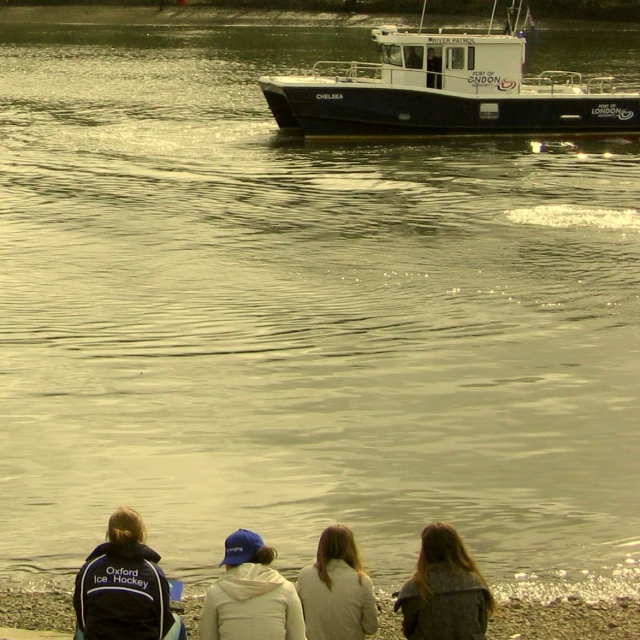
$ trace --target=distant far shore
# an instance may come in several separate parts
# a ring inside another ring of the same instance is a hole
[[[183,6],[176,0],[100,0],[101,4],[97,4],[97,0],[0,0],[0,24],[86,24],[183,25],[240,23],[249,25],[280,26],[295,25],[301,22],[322,26],[355,26],[381,22],[410,25],[418,25],[421,15],[421,2],[402,1],[394,2],[395,13],[389,11],[389,3],[376,0],[267,0],[244,0],[209,2],[205,0],[183,0]],[[640,23],[640,3],[627,0],[596,0],[587,7],[581,6],[578,12],[566,8],[573,3],[565,0],[562,12],[550,4],[541,9],[539,0],[536,6],[536,20],[606,21],[611,20]],[[432,24],[434,18],[454,18],[469,17],[490,20],[490,11],[486,3],[480,4],[479,0],[431,0],[427,6],[427,22]]]
[[[382,18],[380,14],[371,15],[339,12],[335,13],[268,9],[237,9],[223,8],[201,5],[188,5],[179,8],[174,1],[167,0],[163,10],[153,6],[127,6],[116,4],[101,6],[85,4],[46,6],[27,5],[15,6],[5,4],[0,0],[0,24],[83,24],[106,25],[158,25],[215,25],[236,24],[262,26],[289,26],[303,23],[319,26],[350,26],[367,25],[373,22],[379,23]],[[383,21],[398,24],[417,25],[421,16],[396,14],[392,16],[385,16]]]
[[[270,11],[300,13],[318,12],[323,13],[362,14],[388,14],[391,3],[395,12],[402,15],[420,16],[424,0],[396,0],[392,3],[387,0],[0,0],[4,7],[18,8],[29,7],[42,10],[47,9],[79,7],[89,7],[94,11],[107,8],[125,8],[130,11],[145,8],[165,11],[179,8],[182,12],[197,9],[203,9],[209,12],[219,10],[236,12],[259,11]],[[536,0],[532,7],[537,19],[586,20],[632,22],[640,22],[640,3],[636,0]],[[462,15],[489,16],[493,4],[484,0],[427,0],[427,12],[434,15],[458,16]],[[503,3],[500,10],[503,14],[507,5]]]

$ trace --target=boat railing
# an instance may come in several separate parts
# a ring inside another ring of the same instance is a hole
[[[355,61],[336,61],[325,60],[314,63],[313,72],[315,76],[322,77],[334,77],[336,81],[351,82],[363,81],[375,79],[379,79],[381,76],[382,65],[379,63],[375,63]]]
[[[523,85],[536,87],[539,92],[547,92],[551,94],[573,92],[581,92],[582,82],[582,77],[579,72],[556,70],[551,70],[543,72],[536,76],[525,76],[523,79]]]
[[[613,76],[602,76],[598,77],[594,77],[588,80],[586,86],[586,93],[591,94],[609,94],[614,92],[614,88],[613,83],[615,79]]]

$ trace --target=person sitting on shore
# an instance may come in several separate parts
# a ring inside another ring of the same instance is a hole
[[[77,575],[73,600],[77,622],[75,640],[186,640],[186,630],[180,618],[170,610],[169,584],[162,570],[158,565],[161,556],[146,545],[146,528],[139,512],[127,507],[119,507],[109,518],[106,541],[94,549]]]
[[[302,569],[295,585],[303,605],[308,640],[363,640],[364,636],[374,634],[378,627],[378,611],[373,589],[373,583],[362,567],[353,533],[350,528],[344,525],[336,524],[325,529],[320,536],[315,563]]]
[[[225,556],[220,565],[226,566],[226,574],[209,589],[203,604],[199,626],[199,640],[306,640],[302,606],[294,586],[277,571],[269,566],[277,556],[277,550],[265,546],[263,540],[257,533],[240,528],[225,539]]]
[[[406,638],[412,640],[457,640],[461,638],[472,640],[484,640],[487,627],[488,617],[496,612],[497,606],[485,580],[467,550],[457,531],[449,524],[438,522],[426,526],[421,535],[421,550],[414,576],[402,586],[394,606],[394,611],[402,610],[403,616],[402,628]]]

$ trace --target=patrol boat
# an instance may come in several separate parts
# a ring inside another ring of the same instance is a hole
[[[413,31],[387,25],[372,29],[371,35],[380,52],[380,62],[319,61],[315,64],[311,74],[303,76],[262,76],[259,83],[272,113],[280,128],[299,132],[308,138],[391,137],[426,137],[438,135],[534,134],[640,138],[640,91],[617,91],[611,75],[587,77],[576,71],[550,70],[531,77],[523,74],[526,52],[526,34],[517,28],[521,8],[512,6],[508,16],[506,33],[492,34],[493,16],[487,32],[480,34],[431,32]],[[524,25],[532,22],[527,10]]]

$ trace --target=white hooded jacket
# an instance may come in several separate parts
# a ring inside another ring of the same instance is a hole
[[[223,577],[210,588],[204,601],[199,625],[199,640],[305,640],[305,626],[301,603],[294,586],[277,571],[266,565],[246,563],[229,569]]]

